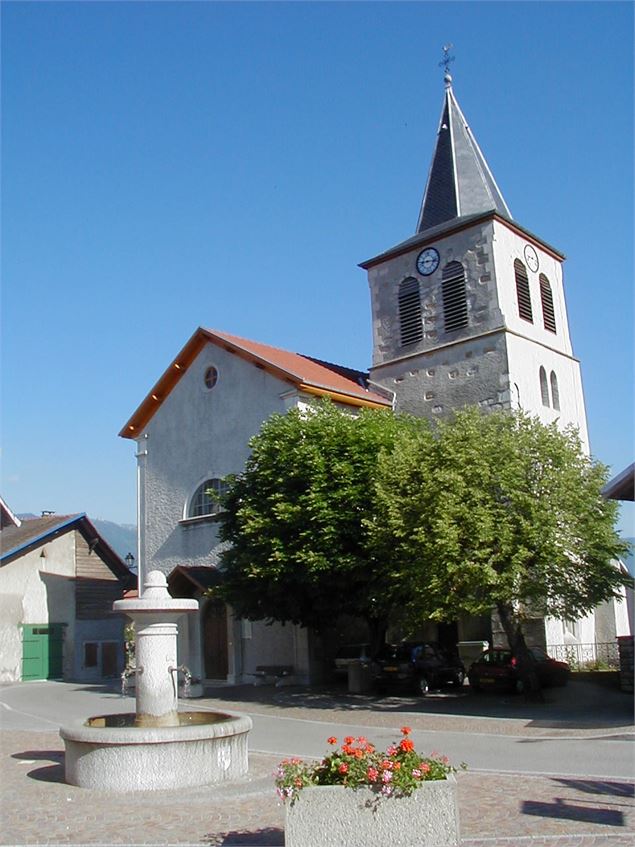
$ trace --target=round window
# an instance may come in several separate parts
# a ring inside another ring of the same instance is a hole
[[[210,390],[216,385],[218,378],[218,372],[216,368],[211,366],[206,369],[204,376],[204,382],[207,389]]]

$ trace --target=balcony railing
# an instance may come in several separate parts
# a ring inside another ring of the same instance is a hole
[[[559,661],[564,661],[568,663],[572,670],[586,670],[619,669],[619,657],[618,646],[616,642],[603,642],[597,643],[560,644],[550,645],[547,651],[551,657]]]

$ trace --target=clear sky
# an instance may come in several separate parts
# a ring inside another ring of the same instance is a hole
[[[452,41],[454,90],[516,221],[566,253],[565,282],[574,352],[581,359],[592,451],[616,473],[633,460],[633,4],[612,2],[46,3],[2,3],[3,339],[2,494],[15,511],[87,512],[91,517],[135,522],[135,445],[116,434],[197,326],[203,325],[358,368],[368,368],[371,354],[369,297],[365,274],[356,264],[413,235],[443,101],[441,46]],[[625,533],[633,535],[631,507],[622,517]]]

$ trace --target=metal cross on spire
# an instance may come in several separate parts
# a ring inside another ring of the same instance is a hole
[[[449,51],[453,48],[453,43],[449,43],[443,46],[443,59],[439,63],[439,67],[445,67],[444,79],[446,87],[450,87],[452,81],[452,77],[449,72],[449,64],[454,61],[455,57],[449,55]]]

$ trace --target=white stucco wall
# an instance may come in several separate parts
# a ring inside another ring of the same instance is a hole
[[[507,328],[535,341],[570,355],[572,351],[563,286],[563,276],[562,261],[548,252],[536,241],[532,241],[496,220],[493,225],[492,255],[497,284],[498,300]],[[519,317],[514,268],[514,262],[517,258],[523,263],[527,271],[532,305],[533,324]],[[554,310],[557,330],[555,334],[544,328],[540,294],[539,277],[543,273],[549,281],[552,290]],[[524,247],[529,244],[533,247],[538,257],[539,266],[535,273],[529,269],[524,255]]]
[[[241,471],[249,454],[248,442],[273,413],[284,413],[296,405],[309,406],[311,399],[298,394],[294,387],[239,357],[210,343],[203,349],[155,414],[137,442],[140,532],[140,579],[148,570],[159,569],[168,575],[177,565],[194,566],[216,565],[220,559],[216,520],[207,518],[187,520],[187,504],[199,485],[210,478],[219,478]],[[254,623],[252,639],[242,639],[240,625],[228,609],[227,632],[229,669],[228,680],[238,682],[258,664],[297,664],[300,655],[297,649],[295,627]],[[179,644],[179,661],[189,665],[196,675],[200,675],[205,664],[200,654],[196,656],[189,637],[183,637]],[[204,374],[211,365],[218,370],[218,381],[212,390],[205,389]],[[305,660],[299,672],[306,677],[308,667]]]
[[[233,354],[209,343],[198,356],[152,418],[138,443],[143,473],[140,492],[141,530],[144,538],[141,568],[161,570],[168,575],[178,564],[203,565],[216,564],[218,560],[217,526],[213,520],[204,519],[187,524],[183,523],[188,502],[198,486],[208,478],[219,478],[241,471],[248,455],[248,440],[258,432],[263,421],[275,412],[284,413],[286,405],[281,395],[288,391],[289,385]],[[204,373],[209,366],[216,367],[219,375],[217,385],[209,391],[204,386]]]
[[[35,624],[66,623],[64,646],[64,678],[72,676],[73,670],[75,614],[74,586],[75,566],[75,539],[73,531],[67,533],[34,549],[0,569],[0,682],[15,682],[21,680],[22,654],[22,636],[20,624]]]
[[[589,452],[588,434],[580,368],[579,363],[573,358],[519,336],[506,333],[510,381],[517,387],[517,401],[519,406],[527,412],[538,416],[543,423],[548,424],[555,421],[562,429],[569,425],[577,426],[584,451]],[[541,366],[545,369],[549,390],[550,406],[543,406],[539,373]],[[550,379],[552,371],[556,376],[558,385],[560,410],[554,409],[552,403]]]

